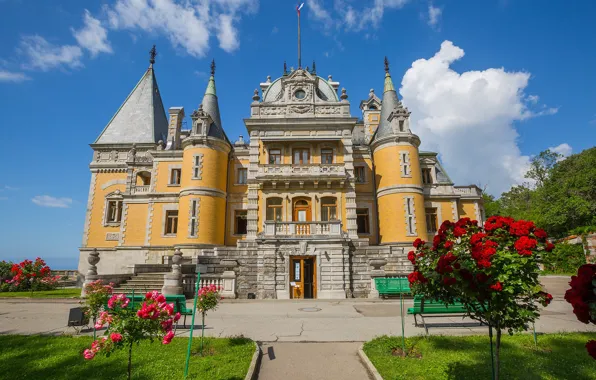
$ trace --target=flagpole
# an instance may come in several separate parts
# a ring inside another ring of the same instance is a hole
[[[298,20],[298,68],[301,68],[301,39],[300,20],[300,11],[298,8],[298,14],[297,12]]]

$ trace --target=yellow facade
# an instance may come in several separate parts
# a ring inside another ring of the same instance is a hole
[[[123,235],[123,245],[128,246],[141,246],[145,245],[147,232],[146,228],[147,226],[148,204],[144,203],[131,203],[126,206],[126,216],[124,221],[125,225],[125,232]]]
[[[117,191],[123,193],[126,187],[125,183],[127,177],[126,173],[94,173],[94,184],[91,195],[92,199],[91,209],[89,213],[87,237],[87,246],[96,247],[114,247],[118,245],[118,240],[106,240],[107,233],[120,233],[120,226],[109,226],[104,223],[106,210],[106,196]]]

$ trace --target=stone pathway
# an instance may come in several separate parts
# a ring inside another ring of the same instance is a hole
[[[278,380],[282,379],[305,380],[318,380],[322,379],[329,380],[367,380],[371,378],[358,357],[357,351],[362,343],[265,343],[261,346],[263,353],[258,380]]]

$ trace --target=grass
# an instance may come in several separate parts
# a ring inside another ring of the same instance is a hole
[[[81,288],[65,288],[63,289],[59,289],[44,291],[38,291],[30,292],[32,291],[12,292],[0,292],[0,298],[15,298],[19,297],[28,298],[67,298],[80,297],[81,293]]]
[[[77,380],[82,379],[126,379],[127,363],[127,350],[117,351],[109,357],[99,355],[90,361],[83,360],[82,351],[89,347],[92,341],[91,337],[0,335],[0,378],[6,374],[11,380],[26,379]],[[207,338],[204,352],[211,355],[199,356],[198,352],[200,339],[194,338],[188,379],[231,380],[244,379],[255,349],[254,344],[249,338]],[[188,338],[175,338],[169,345],[163,345],[159,342],[145,342],[137,346],[133,346],[132,361],[132,379],[182,379],[183,375],[188,342]]]
[[[461,337],[445,336],[415,337],[406,339],[406,349],[412,355],[405,358],[392,355],[392,349],[401,347],[401,337],[392,337],[382,336],[366,343],[363,348],[368,357],[385,380],[404,379],[412,380],[419,379],[462,379],[491,379],[490,349],[488,336],[471,336]],[[530,380],[539,379],[596,379],[596,361],[588,355],[584,345],[590,339],[596,339],[596,333],[566,333],[538,335],[538,347],[535,348],[532,334],[503,336],[501,350],[501,378]]]

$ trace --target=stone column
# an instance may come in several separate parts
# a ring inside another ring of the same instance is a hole
[[[85,277],[85,279],[81,293],[81,296],[84,297],[85,295],[85,286],[90,283],[97,280],[98,278],[97,268],[96,264],[100,261],[99,252],[94,248],[89,254],[87,260],[89,264],[89,267]]]
[[[381,278],[385,277],[385,270],[381,268],[384,267],[387,263],[386,259],[370,259],[369,264],[374,268],[370,272],[371,282],[371,286],[368,298],[379,298],[379,293],[376,287],[375,278]]]
[[[180,249],[176,247],[172,260],[172,272],[164,275],[164,284],[162,288],[162,293],[165,295],[178,295],[183,294],[182,279],[181,267],[182,257],[182,253]]]
[[[224,259],[219,263],[226,268],[222,275],[223,288],[221,291],[221,296],[225,298],[229,298],[236,299],[236,274],[233,269],[234,267],[238,266],[237,260]]]

